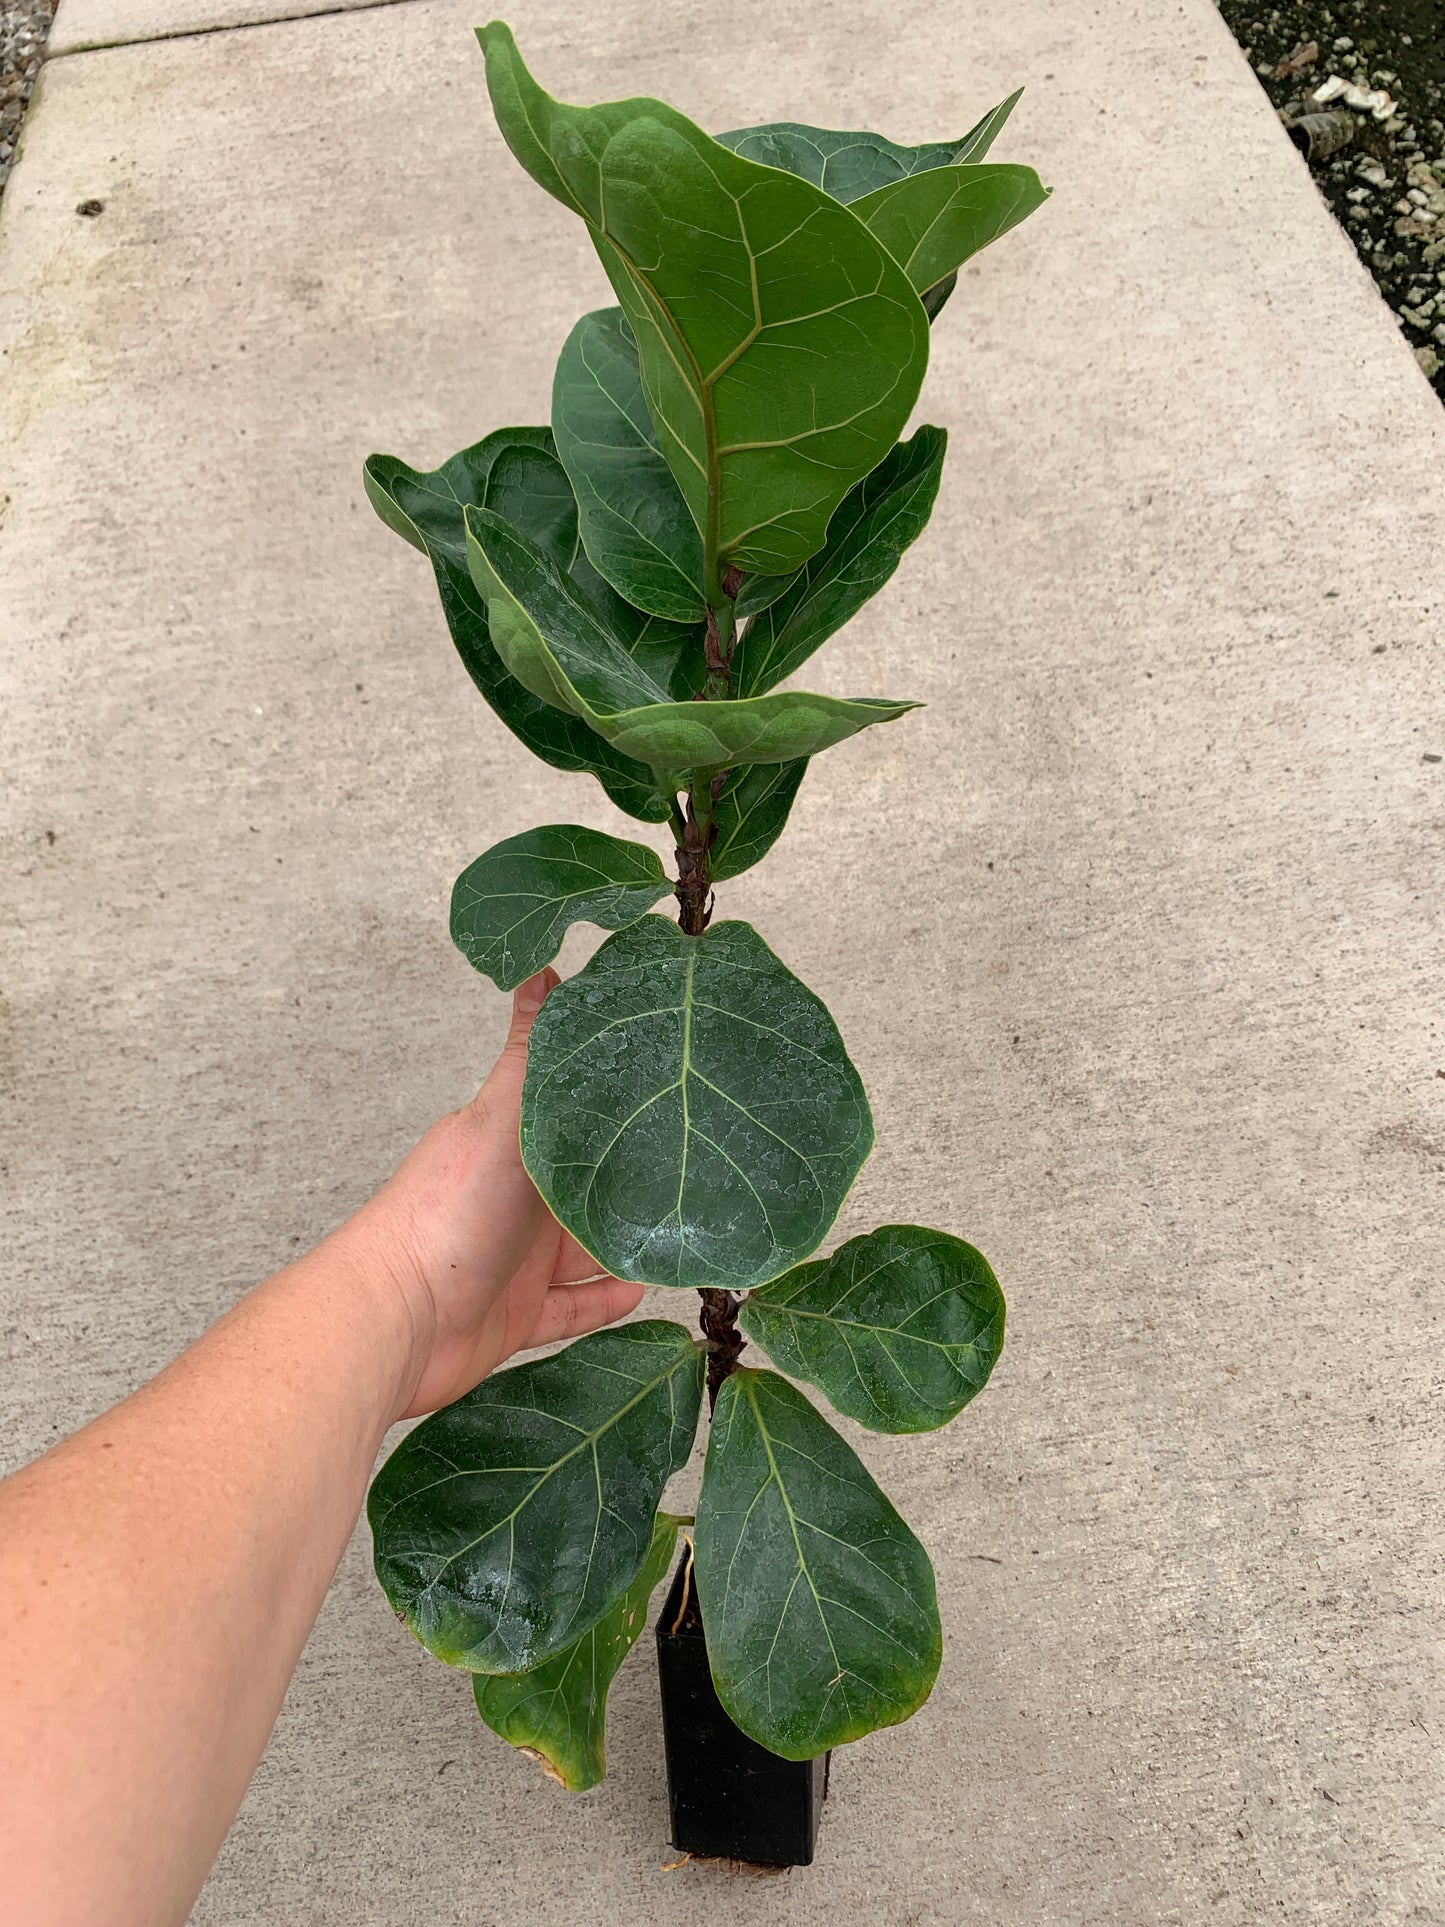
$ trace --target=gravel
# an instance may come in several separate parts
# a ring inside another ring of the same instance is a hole
[[[8,178],[23,116],[41,64],[57,0],[0,0],[0,196]]]
[[[1348,116],[1346,145],[1311,157],[1311,174],[1392,308],[1424,374],[1445,402],[1445,0],[1301,0],[1265,7],[1252,0],[1219,0],[1220,10],[1287,127],[1311,115]],[[1297,145],[1309,145],[1303,131],[1295,136]]]

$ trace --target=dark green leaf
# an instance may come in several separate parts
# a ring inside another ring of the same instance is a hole
[[[765,575],[752,575],[745,577],[735,602],[735,616],[739,622],[769,607],[797,581],[800,571],[792,571],[785,574]]]
[[[872,133],[822,130],[794,123],[776,123],[719,135],[720,142],[746,157],[794,173],[823,188],[833,199],[850,204],[896,181],[939,168],[982,161],[1022,94],[1021,87],[988,113],[961,139],[905,148]],[[957,268],[921,292],[921,301],[931,323],[956,286]]]
[[[1023,92],[1021,88],[988,113],[964,137],[910,147],[899,145],[876,133],[819,129],[797,123],[773,123],[724,133],[716,137],[721,144],[751,160],[792,173],[811,182],[840,203],[849,204],[883,186],[924,171],[970,161],[981,161]]]
[[[925,425],[908,441],[896,445],[884,462],[850,492],[833,518],[824,548],[808,562],[785,593],[749,623],[734,651],[733,684],[743,698],[755,696],[786,678],[890,579],[904,552],[927,524],[938,490],[947,439],[943,430]]]
[[[581,720],[537,698],[511,675],[491,642],[485,609],[471,576],[448,562],[436,565],[438,588],[452,638],[466,670],[499,719],[540,759],[561,770],[593,774],[617,807],[638,820],[656,822],[669,820],[668,798],[659,792],[656,775],[649,767],[619,752]]]
[[[682,1519],[659,1512],[644,1566],[628,1592],[582,1639],[529,1673],[473,1676],[474,1695],[481,1718],[507,1742],[538,1757],[547,1772],[570,1791],[583,1791],[601,1782],[605,1775],[605,1714],[610,1684],[644,1627],[651,1595],[667,1572]]]
[[[794,691],[732,701],[678,702],[631,656],[586,596],[537,547],[494,514],[469,509],[467,522],[473,578],[486,601],[492,640],[510,672],[539,699],[577,715],[617,749],[659,771],[659,786],[673,788],[676,772],[696,768],[721,768],[743,763],[782,762],[819,753],[873,723],[895,720],[916,705],[879,699],[845,699]]]
[[[703,1353],[682,1326],[652,1319],[592,1334],[558,1354],[494,1374],[464,1398],[423,1420],[391,1455],[373,1483],[368,1501],[376,1569],[388,1599],[428,1651],[448,1663],[487,1674],[531,1670],[573,1643],[621,1599],[637,1577],[651,1545],[654,1519],[665,1482],[686,1461],[694,1438],[703,1382]]]
[[[1049,197],[1033,169],[1019,165],[988,163],[928,171],[879,189],[854,202],[852,212],[875,234],[906,273],[920,296],[956,272],[962,263],[1023,220]]]
[[[501,990],[513,989],[554,959],[571,924],[584,920],[617,931],[642,916],[673,889],[656,854],[646,847],[579,826],[557,825],[535,828],[497,844],[472,863],[456,881],[451,899],[451,936],[473,967],[492,978]]]
[[[844,1440],[798,1391],[773,1372],[740,1369],[724,1380],[713,1419],[695,1528],[695,1572],[711,1667],[719,1697],[735,1723],[762,1745],[787,1758],[806,1759],[912,1715],[928,1696],[940,1665],[942,1644],[933,1573],[926,1552]]]
[[[620,308],[584,315],[567,339],[554,376],[552,411],[558,451],[575,492],[583,543],[592,564],[630,604],[659,616],[692,624],[705,616],[702,541],[687,505],[658,446],[643,392],[636,344]]]
[[[742,1305],[741,1322],[782,1370],[815,1384],[837,1409],[877,1432],[908,1433],[932,1430],[947,1423],[983,1388],[1002,1348],[1005,1312],[1003,1294],[980,1252],[956,1237],[915,1226],[888,1226],[846,1242],[831,1257],[805,1264],[749,1294]]]
[[[579,539],[578,508],[567,472],[556,455],[540,447],[517,445],[504,449],[494,461],[480,502],[521,530],[564,572],[571,572],[577,559]]]
[[[683,622],[664,619],[628,602],[593,566],[580,537],[579,511],[568,473],[549,446],[508,446],[494,457],[478,503],[520,532],[569,580],[629,655],[655,683],[675,699],[686,700],[704,684],[706,673],[703,646],[704,625],[700,619]]]
[[[564,546],[556,512],[556,482],[567,478],[553,454],[549,428],[502,429],[453,457],[435,472],[418,472],[391,456],[371,456],[365,467],[366,493],[385,523],[432,558],[440,597],[452,638],[466,670],[502,722],[538,757],[556,768],[595,775],[616,805],[643,821],[667,821],[668,805],[650,769],[614,749],[579,719],[542,701],[512,676],[491,642],[485,608],[467,567],[464,508],[482,503],[495,470],[499,476],[502,497],[556,554]],[[646,658],[653,622],[635,611],[635,631],[630,645]],[[551,464],[530,470],[538,488],[530,495],[524,490],[532,454]],[[676,637],[666,636],[662,642],[663,656],[678,657]],[[573,529],[574,566],[585,566]],[[612,594],[598,579],[596,588]]]
[[[715,883],[742,873],[762,859],[781,833],[807,766],[806,757],[786,763],[748,765],[731,773],[713,813],[718,832],[708,854],[709,875]]]
[[[520,1139],[526,1168],[557,1218],[608,1271],[643,1283],[741,1289],[773,1277],[817,1248],[872,1144],[872,1121],[863,1089],[826,1007],[783,966],[748,924],[724,921],[695,939],[654,915],[609,938],[584,969],[550,994],[531,1031]]]
[[[956,269],[932,287],[924,291],[920,297],[928,318],[932,322],[955,290],[958,278]]]
[[[798,123],[778,122],[725,132],[715,137],[719,143],[748,160],[788,172],[813,184],[839,203],[850,204],[879,187],[920,172],[946,166],[958,159],[959,140],[935,142],[913,147],[901,146],[876,133],[821,129]]]
[[[496,120],[512,151],[539,184],[585,220],[637,341],[647,405],[664,454],[703,537],[708,573],[729,563],[749,572],[781,573],[800,565],[824,540],[828,519],[847,490],[882,459],[913,407],[928,358],[928,322],[902,271],[853,215],[812,184],[733,154],[672,108],[646,98],[580,109],[555,102],[528,75],[508,28],[496,21],[480,31]]]
[[[466,550],[462,511],[467,503],[483,504],[487,482],[497,458],[512,448],[535,448],[552,453],[554,445],[551,428],[522,426],[497,430],[449,458],[436,471],[417,471],[395,457],[376,453],[367,459],[363,476],[365,492],[382,521],[432,560],[446,559],[466,570]]]

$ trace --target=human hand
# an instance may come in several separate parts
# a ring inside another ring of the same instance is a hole
[[[558,975],[549,968],[514,991],[512,1023],[502,1054],[475,1099],[431,1127],[380,1192],[321,1247],[399,1295],[412,1336],[395,1419],[418,1416],[460,1397],[517,1350],[583,1334],[624,1316],[641,1302],[643,1288],[601,1273],[596,1261],[557,1223],[531,1182],[519,1153],[519,1116],[529,1028]]]

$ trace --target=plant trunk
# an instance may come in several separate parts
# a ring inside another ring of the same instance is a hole
[[[700,1291],[703,1305],[699,1323],[708,1343],[707,1386],[710,1412],[715,1409],[717,1396],[723,1382],[736,1367],[746,1341],[737,1326],[737,1315],[740,1302],[738,1295],[729,1290],[715,1289]]]
[[[688,794],[682,842],[676,848],[678,875],[675,891],[679,904],[679,926],[687,936],[702,936],[710,918],[707,850],[713,827],[710,819],[705,826],[698,821],[691,792]]]

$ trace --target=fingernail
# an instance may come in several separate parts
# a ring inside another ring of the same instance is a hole
[[[531,978],[517,989],[514,995],[514,1009],[518,1015],[530,1015],[539,1010],[550,988],[550,981],[547,973],[543,972]]]

